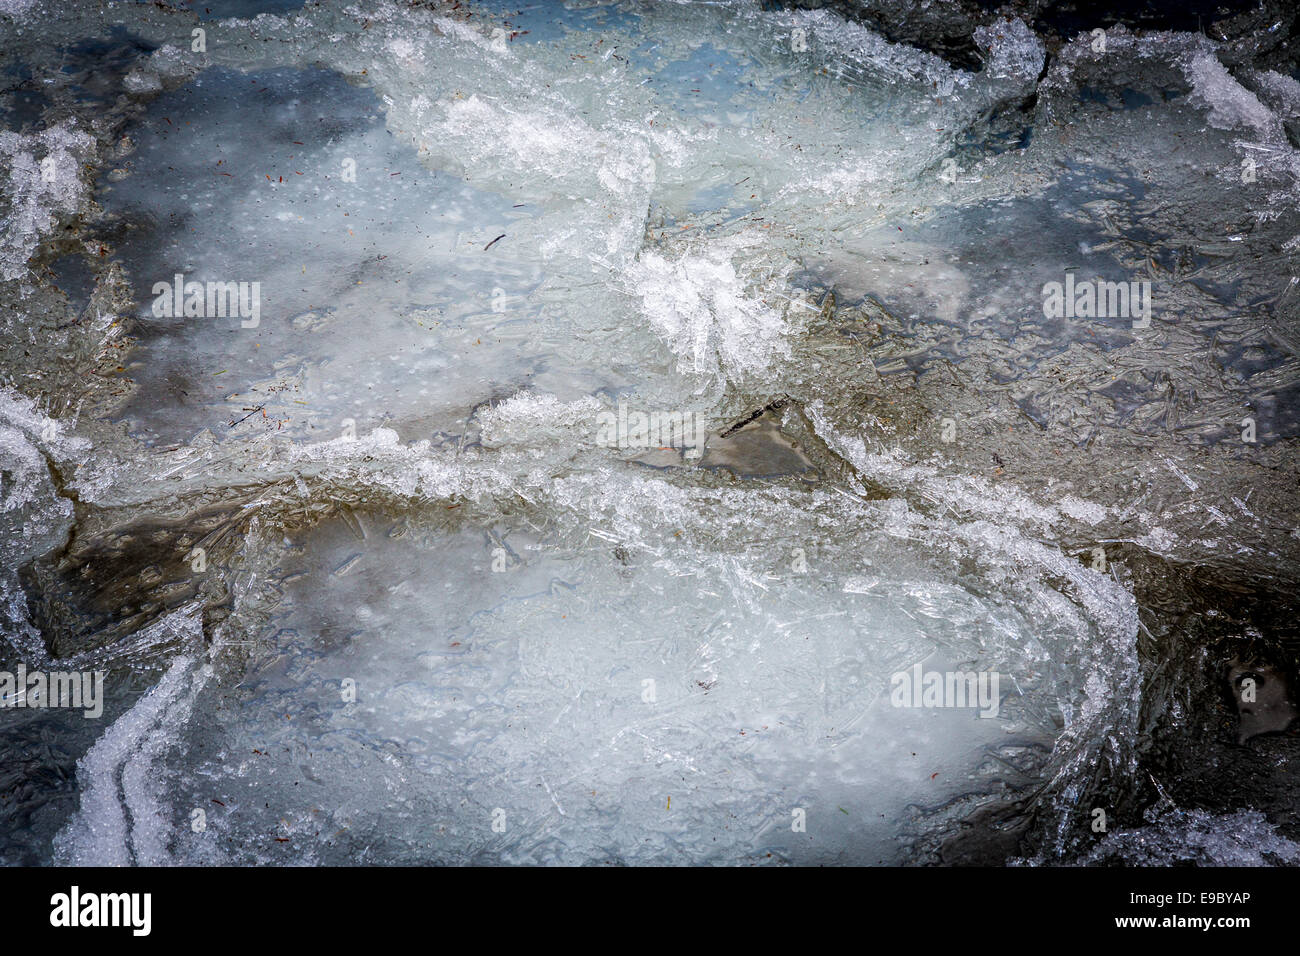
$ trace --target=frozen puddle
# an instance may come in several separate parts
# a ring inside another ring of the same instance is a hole
[[[762,574],[725,559],[687,552],[670,561],[604,544],[569,550],[500,528],[421,530],[383,515],[362,513],[289,536],[272,588],[284,594],[268,622],[269,645],[256,666],[233,687],[208,684],[192,703],[193,715],[165,744],[150,737],[141,778],[167,780],[166,804],[183,816],[204,810],[205,832],[171,833],[175,859],[215,862],[446,862],[503,863],[710,862],[900,862],[921,810],[1022,784],[1051,748],[1054,727],[1018,696],[1044,684],[1025,661],[1013,668],[979,651],[980,634],[1008,625],[1006,610],[950,587],[939,593],[899,574],[904,557],[878,576],[851,579],[837,595],[821,575]],[[1001,671],[1001,684],[980,710],[892,706],[888,673],[916,662],[926,671]],[[140,854],[138,827],[127,844]],[[131,819],[142,819],[128,790]]]

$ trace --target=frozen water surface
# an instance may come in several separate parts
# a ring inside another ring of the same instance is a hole
[[[765,10],[753,3],[472,4],[213,2],[203,11],[41,2],[1,10],[8,75],[25,81],[54,48],[64,59],[44,84],[5,93],[2,295],[13,342],[2,360],[4,663],[109,669],[105,726],[50,711],[62,771],[17,790],[0,847],[6,861],[98,863],[922,863],[966,859],[1088,862],[1245,859],[1208,831],[1244,819],[1277,848],[1243,862],[1292,860],[1295,847],[1258,808],[1217,804],[1211,785],[1187,778],[1180,817],[1142,815],[1170,748],[1213,748],[1228,656],[1288,646],[1286,604],[1296,577],[1297,165],[1286,124],[1300,117],[1300,83],[1272,69],[1228,69],[1206,36],[1112,30],[1104,57],[1082,36],[1053,52],[1020,20],[989,21],[972,36],[985,66],[975,73],[824,11]],[[1150,318],[1044,314],[1044,285],[1088,281],[1151,283]],[[997,676],[988,706],[900,706],[899,685],[956,672]],[[257,283],[256,314],[174,314],[170,284]],[[0,711],[4,747],[27,740],[23,711]],[[1117,833],[1098,843],[1092,808],[1109,807]],[[678,432],[636,432],[676,417]]]
[[[1044,753],[1051,744],[1048,728],[935,710],[920,716],[893,709],[879,690],[878,673],[939,634],[872,593],[841,596],[827,612],[815,589],[783,586],[775,579],[755,593],[733,562],[710,574],[685,574],[609,550],[566,551],[502,531],[408,532],[363,514],[292,541],[282,573],[286,599],[277,615],[273,662],[205,705],[176,770],[188,803],[216,791],[228,810],[212,813],[220,858],[246,862],[307,857],[323,862],[390,859],[491,862],[726,861],[766,859],[768,852],[790,861],[897,860],[899,829],[911,829],[909,805],[999,789],[1021,754]],[[995,627],[994,613],[969,599],[972,623]],[[814,813],[806,835],[790,831],[795,807]],[[504,551],[507,570],[493,575],[491,543]],[[500,808],[508,825],[499,835],[483,825]],[[356,702],[340,706],[340,689],[356,680]],[[209,838],[192,840],[183,852],[204,853]],[[925,597],[907,602],[924,613]]]
[[[485,256],[483,248],[527,216],[526,205],[476,189],[458,177],[426,171],[413,150],[384,129],[374,94],[321,70],[258,71],[250,75],[215,68],[152,103],[139,129],[129,177],[104,187],[105,208],[136,224],[121,248],[133,276],[167,278],[140,282],[139,348],[129,369],[142,388],[124,410],[133,432],[149,442],[185,442],[203,427],[222,439],[273,427],[297,438],[334,436],[347,416],[364,429],[394,418],[418,434],[452,430],[482,395],[535,381],[559,392],[578,386],[554,368],[546,344],[528,333],[536,325],[518,305],[539,279],[538,268],[511,255],[509,243]],[[239,275],[260,283],[259,311],[226,315],[224,321],[194,323],[165,303],[163,318],[155,314],[154,281],[174,283],[178,272],[186,283]],[[166,405],[143,396],[170,393]],[[230,227],[207,230],[206,222],[230,222]],[[587,381],[585,392],[604,383]]]

